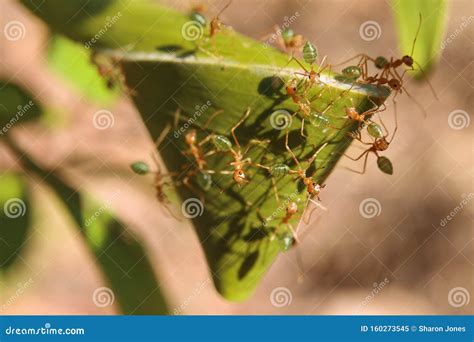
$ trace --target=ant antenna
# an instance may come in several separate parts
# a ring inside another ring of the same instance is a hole
[[[422,23],[422,15],[420,11],[419,16],[419,23],[415,36],[412,47],[411,54],[410,56],[413,57],[415,45],[416,41],[417,41],[418,35],[420,31]]]
[[[220,10],[220,13],[219,11],[216,17],[218,17],[232,4],[233,0],[230,0],[225,6],[225,7]]]

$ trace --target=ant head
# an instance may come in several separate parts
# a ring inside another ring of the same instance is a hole
[[[288,214],[292,215],[296,213],[297,213],[298,209],[298,207],[296,203],[294,202],[290,202],[287,207],[286,209],[287,213]]]
[[[402,61],[406,66],[411,67],[413,66],[414,61],[412,57],[407,55],[406,55],[402,57]]]
[[[292,83],[286,86],[286,91],[289,96],[293,96],[296,95],[297,90],[296,86]]]
[[[244,172],[240,169],[234,171],[233,176],[234,181],[239,185],[241,185],[248,182],[248,181]]]
[[[322,186],[312,180],[307,184],[307,190],[310,195],[318,196],[321,190],[325,185]]]
[[[186,134],[185,137],[186,144],[191,145],[196,143],[197,134],[195,130],[192,130]]]
[[[390,87],[394,90],[398,91],[401,89],[401,85],[402,86],[400,81],[396,79],[390,79],[388,83]]]

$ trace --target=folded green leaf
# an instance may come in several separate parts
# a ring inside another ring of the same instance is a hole
[[[54,29],[71,38],[97,48],[99,52],[115,61],[125,77],[126,84],[153,138],[157,139],[167,126],[172,128],[159,149],[169,171],[181,174],[181,182],[189,176],[198,191],[181,186],[177,189],[185,201],[182,209],[185,216],[192,217],[213,275],[215,284],[221,294],[230,300],[242,300],[249,297],[281,249],[281,243],[272,237],[275,230],[288,230],[286,224],[282,223],[288,201],[295,201],[300,209],[290,222],[296,228],[307,203],[307,196],[301,183],[292,177],[275,179],[280,201],[275,199],[272,180],[267,171],[250,167],[245,169],[251,182],[241,187],[234,185],[230,176],[214,174],[211,188],[207,189],[186,170],[192,170],[192,158],[183,154],[186,149],[183,138],[190,128],[195,128],[202,139],[206,134],[222,134],[231,139],[230,131],[250,107],[250,115],[237,130],[237,136],[242,147],[253,145],[246,156],[256,163],[271,165],[284,162],[293,169],[298,169],[285,146],[285,132],[289,131],[289,144],[302,165],[319,148],[325,145],[314,164],[308,166],[308,175],[314,176],[314,180],[322,184],[352,140],[345,134],[356,127],[345,119],[343,108],[352,104],[362,111],[384,100],[390,94],[386,88],[373,86],[356,86],[336,80],[330,70],[324,71],[320,84],[316,84],[307,94],[308,98],[315,97],[312,114],[305,117],[305,139],[301,136],[302,114],[294,114],[299,108],[286,94],[284,84],[294,78],[301,80],[301,67],[294,63],[287,67],[288,56],[226,28],[211,39],[207,37],[209,28],[201,28],[196,41],[188,30],[190,18],[172,10],[143,1],[129,2],[125,10],[121,1],[73,1],[64,6],[57,0],[45,0],[37,11],[25,0],[24,4],[30,7]],[[214,171],[231,171],[229,153],[218,152],[208,159],[207,169]],[[192,202],[197,211],[189,213],[185,207]],[[220,110],[224,112],[206,125],[215,112]],[[175,116],[178,108],[182,114],[176,124]],[[143,151],[142,159],[147,157],[151,151]]]

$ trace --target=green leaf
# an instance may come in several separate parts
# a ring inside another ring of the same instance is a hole
[[[446,19],[446,0],[392,0],[393,6],[392,6],[398,31],[399,43],[400,49],[402,54],[411,54],[414,39],[420,23],[419,15],[421,14],[422,20],[420,31],[417,38],[413,56],[414,60],[422,67],[425,72],[429,72],[436,63],[439,57],[442,46],[442,40],[444,35]],[[422,78],[423,74],[419,69],[412,75],[418,78]],[[418,69],[416,64],[414,68]]]
[[[29,121],[35,120],[40,118],[42,112],[42,108],[38,101],[33,98],[33,96],[23,89],[12,83],[0,80],[0,138],[6,135],[10,129],[17,125],[21,125]]]
[[[279,118],[273,115],[288,112],[285,118],[291,118],[289,143],[302,164],[320,147],[327,143],[314,164],[308,168],[308,175],[314,175],[316,182],[323,183],[351,141],[345,134],[357,125],[346,125],[343,108],[353,103],[360,111],[369,108],[371,104],[367,97],[380,104],[390,94],[386,88],[367,85],[361,86],[340,82],[327,72],[321,77],[325,85],[313,87],[307,97],[316,96],[314,116],[324,111],[328,121],[320,120],[316,126],[306,121],[305,130],[308,140],[300,136],[301,116],[291,116],[298,108],[286,95],[283,82],[290,81],[301,68],[294,62],[286,69],[288,56],[229,29],[225,30],[212,39],[203,38],[194,42],[184,33],[189,17],[145,1],[127,2],[126,11],[121,1],[72,1],[65,7],[57,0],[45,0],[37,11],[25,0],[25,4],[57,31],[83,43],[89,43],[112,18],[117,18],[93,45],[104,55],[118,61],[136,105],[153,138],[157,138],[169,124],[173,128],[161,145],[160,152],[169,171],[181,173],[181,182],[187,178],[183,170],[190,170],[190,159],[181,153],[185,150],[184,137],[190,127],[196,127],[200,140],[206,135],[201,131],[212,114],[220,109],[225,111],[206,127],[207,133],[222,134],[231,140],[230,131],[250,106],[251,114],[236,132],[240,143],[244,147],[256,139],[269,142],[252,147],[247,156],[257,163],[286,163],[293,169],[297,168],[284,146],[285,131],[275,128]],[[275,200],[271,178],[265,170],[251,168],[247,173],[252,182],[239,189],[228,175],[213,176],[213,185],[209,190],[193,191],[184,186],[177,188],[185,204],[194,203],[198,210],[192,213],[194,224],[202,244],[218,290],[224,297],[233,300],[242,300],[249,297],[281,249],[281,242],[271,237],[274,230],[288,230],[287,226],[280,223],[284,216],[287,198],[298,203],[299,211],[290,222],[295,228],[307,203],[304,187],[292,177],[282,177],[276,180],[280,201]],[[207,168],[213,170],[229,170],[230,153],[218,152],[209,158]],[[180,107],[182,119],[175,125],[175,113]],[[201,208],[197,200],[202,198],[206,204]],[[199,182],[190,177],[190,183],[199,186]],[[143,151],[143,157],[148,156],[151,151]],[[275,218],[266,222],[267,217]]]
[[[44,169],[38,165],[13,141],[8,139],[8,146],[13,150],[28,172],[40,179],[52,189],[64,206],[64,214],[72,218],[76,228],[83,234],[84,240],[96,259],[98,264],[114,294],[123,314],[147,315],[168,314],[168,309],[150,261],[141,241],[131,233],[124,223],[117,219],[110,209],[108,204],[101,203],[83,191],[79,192],[58,176],[55,171]],[[17,227],[7,222],[6,228],[13,229]],[[7,197],[16,194],[20,195],[18,190],[13,193],[11,189]],[[0,222],[4,228],[3,219],[0,215]]]
[[[9,269],[23,250],[28,233],[31,228],[30,195],[26,182],[23,176],[10,172],[4,172],[0,177],[0,273]]]
[[[118,93],[112,90],[107,87],[107,81],[99,75],[97,68],[90,63],[90,52],[84,46],[74,42],[59,35],[54,35],[52,38],[48,47],[48,58],[49,66],[78,92],[87,98],[95,102],[102,104],[110,104],[113,100],[117,98]]]

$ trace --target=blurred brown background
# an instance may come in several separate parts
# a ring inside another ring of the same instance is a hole
[[[448,3],[447,36],[454,34],[465,20],[469,22],[441,52],[440,60],[430,79],[440,98],[436,102],[425,83],[409,81],[406,87],[428,112],[426,120],[409,99],[400,96],[399,107],[400,127],[393,145],[386,154],[395,165],[394,176],[383,175],[378,169],[373,156],[369,158],[368,170],[364,176],[348,172],[343,166],[362,167],[344,158],[329,179],[323,200],[329,210],[309,227],[304,227],[302,243],[297,249],[280,256],[251,299],[241,304],[228,303],[214,291],[200,246],[191,226],[164,217],[155,202],[153,191],[145,181],[117,170],[134,160],[148,157],[152,144],[132,104],[125,97],[109,109],[115,113],[115,125],[108,130],[96,130],[92,124],[93,114],[99,109],[88,103],[46,65],[45,55],[48,33],[43,25],[14,1],[1,1],[0,6],[0,29],[13,20],[20,20],[27,28],[24,38],[11,42],[0,33],[0,76],[20,83],[50,106],[64,111],[65,121],[52,132],[41,129],[18,130],[15,135],[32,154],[47,166],[64,168],[79,185],[110,204],[145,242],[173,310],[186,314],[473,314],[474,290],[473,207],[471,200],[444,228],[440,221],[473,192],[473,125],[469,122],[473,107],[473,32],[474,26],[472,0],[453,0]],[[57,216],[39,185],[34,196],[43,200],[51,219],[34,227],[25,252],[19,260],[16,274],[6,283],[0,283],[0,314],[111,314],[117,312],[115,307],[98,308],[92,301],[92,293],[104,284],[90,256],[69,223]],[[301,13],[292,28],[313,41],[333,64],[362,51],[370,55],[398,55],[395,30],[389,1],[369,0],[252,1],[239,0],[220,18],[237,30],[256,38],[263,36],[276,24],[282,25],[285,16]],[[372,41],[364,41],[359,34],[360,25],[369,20],[377,21],[381,28],[381,37]],[[364,218],[359,207],[366,198],[379,205],[379,216]],[[280,286],[291,296],[284,306],[272,305],[271,293]],[[302,283],[298,282],[299,273],[296,262],[298,251],[303,259],[305,276]],[[0,149],[0,168],[12,167],[11,159]],[[186,9],[191,5],[189,1],[167,1],[174,6]],[[214,1],[208,6],[211,13],[222,6],[222,2]],[[454,112],[462,122],[457,124],[447,118]],[[354,144],[349,153],[355,155],[360,149]],[[23,288],[21,295],[16,295],[18,288]]]

